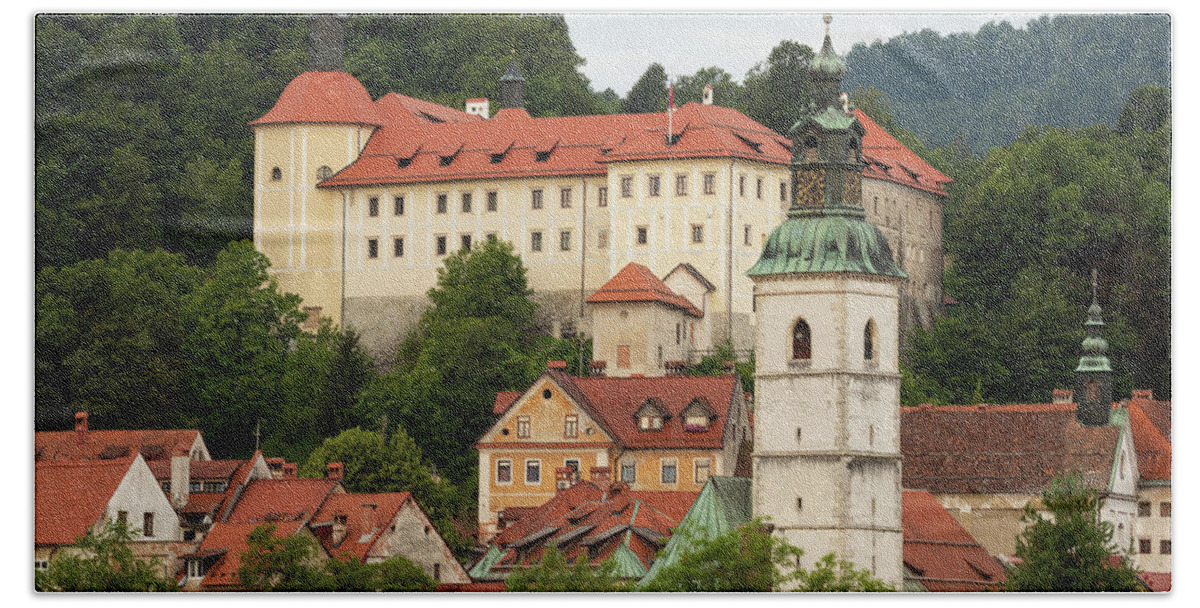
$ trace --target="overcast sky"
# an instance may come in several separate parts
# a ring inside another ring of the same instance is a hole
[[[825,32],[820,13],[671,13],[649,14],[613,13],[569,13],[565,16],[576,51],[588,61],[582,69],[596,91],[611,88],[623,97],[653,61],[662,64],[671,76],[693,74],[700,68],[715,66],[722,68],[740,82],[751,67],[766,59],[771,49],[784,39],[791,39],[819,50]],[[881,41],[902,33],[931,29],[943,34],[977,31],[980,26],[990,21],[1007,21],[1018,29],[1041,14],[1037,13],[835,13],[832,28],[835,51],[843,57],[855,43]]]

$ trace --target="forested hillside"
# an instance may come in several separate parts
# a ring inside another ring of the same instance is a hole
[[[991,146],[1007,146],[1029,126],[1084,127],[1102,123],[1112,125],[1131,90],[1145,83],[1171,87],[1171,21],[1169,15],[1075,15],[1043,16],[1018,30],[1006,22],[987,24],[977,32],[944,36],[928,29],[868,45],[855,45],[846,56],[849,69],[844,88],[873,87],[882,91],[890,101],[898,123],[935,147],[961,137],[978,153]]]

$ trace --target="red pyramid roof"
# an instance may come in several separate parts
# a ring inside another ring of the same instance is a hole
[[[658,302],[682,310],[693,317],[702,317],[703,313],[684,297],[674,292],[645,266],[632,262],[627,265],[586,300],[589,303],[622,302]]]
[[[309,71],[300,74],[286,86],[275,105],[268,113],[249,124],[260,125],[287,123],[339,123],[381,126],[383,122],[366,88],[351,74],[338,71]]]

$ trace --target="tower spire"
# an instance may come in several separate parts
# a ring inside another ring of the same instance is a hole
[[[511,60],[509,65],[504,75],[500,79],[502,90],[502,108],[523,108],[523,87],[526,80],[522,74],[515,57],[515,47],[510,50]]]
[[[1082,424],[1092,426],[1108,424],[1112,399],[1111,365],[1107,354],[1108,344],[1101,334],[1104,323],[1102,319],[1102,309],[1098,302],[1098,272],[1092,269],[1092,302],[1088,309],[1088,317],[1084,324],[1087,334],[1081,345],[1081,355],[1076,370],[1077,420]]]

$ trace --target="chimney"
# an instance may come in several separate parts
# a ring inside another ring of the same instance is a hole
[[[573,467],[559,467],[555,469],[556,491],[560,491],[568,489],[574,486],[578,481],[578,471]]]
[[[611,468],[606,466],[595,466],[590,469],[591,476],[591,480],[597,484],[602,486],[609,483],[611,480]]]
[[[332,545],[335,547],[339,545],[345,537],[347,530],[347,524],[348,518],[346,514],[339,509],[334,512],[332,523],[331,536]]]
[[[713,105],[713,94],[714,90],[711,84],[704,86],[703,93],[703,105]]]
[[[592,360],[589,365],[590,371],[590,375],[596,377],[604,377],[606,373],[605,371],[607,366],[606,361],[600,360]]]
[[[475,98],[471,99],[467,99],[465,103],[465,107],[464,111],[468,114],[477,115],[484,119],[488,119],[490,116],[489,100],[486,98]]]
[[[287,479],[295,479],[297,476],[297,463],[284,463],[282,466],[282,478]]]
[[[1059,404],[1074,403],[1073,394],[1073,390],[1069,389],[1055,389],[1052,393],[1052,403]]]
[[[82,445],[84,442],[85,436],[88,430],[88,413],[84,411],[75,413],[75,429],[77,436],[77,444]]]
[[[1153,401],[1154,398],[1152,389],[1134,389],[1131,393],[1132,399],[1143,399]]]
[[[343,478],[343,462],[332,462],[327,464],[327,479],[339,481]]]
[[[565,372],[567,368],[566,362],[561,360],[553,360],[547,362],[547,370],[556,370]]]
[[[186,455],[180,456],[171,456],[171,501],[173,506],[178,509],[188,504],[190,494],[190,457]]]
[[[310,17],[308,41],[309,49],[309,71],[344,71],[343,45],[344,39],[344,23],[340,16],[332,14],[317,14]]]

